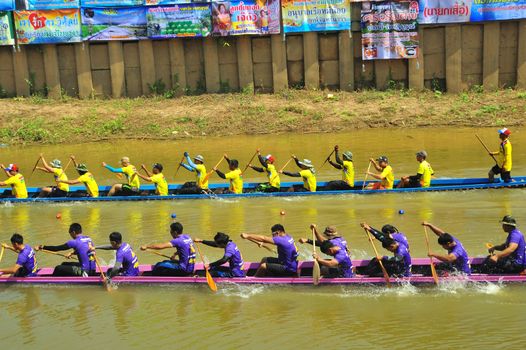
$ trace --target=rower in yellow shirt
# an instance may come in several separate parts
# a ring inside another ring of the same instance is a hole
[[[303,181],[303,185],[293,185],[289,191],[298,192],[316,192],[317,185],[316,180],[315,171],[314,167],[309,159],[304,159],[300,162],[294,154],[292,157],[295,161],[297,166],[301,169],[299,172],[294,172],[279,171],[285,175],[293,177],[301,177]]]
[[[251,164],[247,165],[254,170],[261,173],[266,171],[269,181],[266,183],[259,184],[256,188],[257,192],[280,192],[280,178],[278,173],[274,164],[275,158],[270,154],[264,157],[261,155],[260,150],[257,149],[258,159],[262,167],[256,167]]]
[[[156,189],[154,194],[161,196],[168,196],[168,184],[162,172],[164,167],[158,163],[153,164],[152,172],[153,174],[149,173],[144,164],[141,165],[141,168],[146,172],[147,176],[145,176],[137,172],[136,175],[145,180],[154,183]]]
[[[83,183],[86,188],[86,194],[82,193],[78,193],[74,192],[69,195],[75,197],[80,197],[86,196],[95,198],[99,197],[99,189],[97,183],[85,164],[78,164],[75,158],[72,154],[70,157],[76,169],[80,176],[74,180],[57,180],[57,182],[72,185]]]
[[[127,184],[114,184],[108,193],[108,196],[112,196],[117,193],[121,196],[135,196],[139,195],[140,187],[140,180],[136,173],[136,167],[130,163],[129,157],[122,157],[120,161],[122,166],[121,168],[114,168],[108,165],[103,161],[102,166],[114,173],[124,174],[127,179]]]
[[[193,162],[188,152],[183,152],[187,162],[187,164],[181,162],[180,165],[189,171],[196,173],[196,182],[188,182],[184,183],[178,193],[183,194],[199,194],[209,191],[208,186],[208,179],[206,167],[204,164],[204,158],[202,155],[198,155],[193,158]]]
[[[243,179],[241,170],[239,168],[239,164],[237,160],[233,159],[229,159],[225,153],[224,158],[229,164],[229,172],[225,174],[215,168],[213,169],[218,175],[220,177],[224,179],[228,179],[230,183],[228,191],[223,191],[223,193],[228,193],[239,194],[243,193]]]
[[[380,174],[370,173],[372,172],[367,172],[367,175],[371,176],[382,181],[376,182],[368,185],[368,189],[372,189],[376,190],[381,189],[392,189],[394,184],[394,175],[392,167],[388,164],[388,158],[385,156],[381,156],[375,161],[373,158],[369,158],[371,163]]]
[[[54,180],[57,184],[56,186],[49,186],[41,188],[41,193],[40,191],[39,197],[67,197],[69,190],[69,185],[64,182],[57,182],[60,181],[67,181],[68,178],[61,166],[61,160],[55,159],[48,164],[44,158],[43,154],[40,154],[40,160],[42,161],[43,167],[38,166],[34,169],[40,170],[44,172],[53,174]]]
[[[327,183],[326,190],[351,190],[354,186],[354,176],[355,176],[353,160],[352,161],[353,155],[351,151],[347,151],[343,152],[343,156],[344,157],[340,158],[339,153],[339,148],[337,144],[334,148],[335,158],[335,162],[328,158],[328,162],[336,169],[342,170],[342,180],[330,181]]]
[[[489,154],[492,156],[498,156],[498,160],[496,165],[489,171],[488,176],[490,182],[494,182],[494,178],[496,174],[500,174],[502,180],[507,183],[512,181],[511,177],[512,161],[512,146],[509,137],[511,132],[508,128],[503,128],[498,131],[501,142],[499,146],[499,152],[490,152]]]
[[[423,150],[416,153],[416,159],[419,164],[418,170],[416,175],[406,176],[402,177],[397,187],[402,188],[430,187],[431,183],[431,178],[434,173],[434,171],[431,166],[427,161],[427,152]]]
[[[4,191],[0,197],[7,198],[11,197],[20,198],[28,198],[28,195],[24,177],[23,175],[19,173],[19,167],[15,164],[10,164],[7,168],[2,164],[0,164],[0,168],[2,168],[5,172],[8,177],[8,179],[2,182],[0,182],[0,186],[11,186],[11,191]]]

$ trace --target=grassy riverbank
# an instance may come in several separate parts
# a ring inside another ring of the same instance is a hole
[[[399,127],[410,128],[435,126],[513,126],[525,124],[526,118],[526,92],[508,89],[496,92],[471,91],[460,94],[449,94],[429,91],[421,92],[394,90],[389,91],[335,92],[290,90],[277,94],[233,94],[186,96],[170,99],[160,97],[108,100],[80,100],[68,98],[61,100],[49,100],[38,97],[7,99],[0,100],[0,143],[15,144],[80,142],[127,138],[142,139],[173,139],[203,136],[220,136],[242,134],[271,134],[291,132],[329,132],[368,128]]]

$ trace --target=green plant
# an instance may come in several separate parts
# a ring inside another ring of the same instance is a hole
[[[526,99],[526,92],[518,92],[517,95],[518,98],[521,99]],[[0,90],[1,92],[1,88],[0,86]]]
[[[472,87],[471,85],[470,91],[474,92],[475,93],[479,93],[479,94],[484,92],[484,87],[481,85],[473,85]]]
[[[229,83],[229,81],[220,81],[220,85],[219,92],[222,93],[228,93],[233,91],[230,86]]]
[[[148,88],[151,94],[155,95],[156,96],[163,96],[166,90],[166,86],[162,79],[157,79],[153,84],[147,83]]]
[[[4,89],[2,85],[0,85],[0,98],[6,98],[8,97],[8,93],[7,90]]]

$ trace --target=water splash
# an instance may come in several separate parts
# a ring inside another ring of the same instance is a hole
[[[237,297],[245,299],[248,299],[256,295],[263,293],[267,288],[263,285],[239,285],[231,282],[221,283],[221,288],[218,293],[219,294],[229,297]]]

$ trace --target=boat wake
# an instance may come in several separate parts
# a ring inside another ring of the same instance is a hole
[[[266,288],[264,285],[240,285],[233,283],[222,283],[220,289],[218,293],[219,294],[229,297],[233,297],[247,299],[264,292]]]

